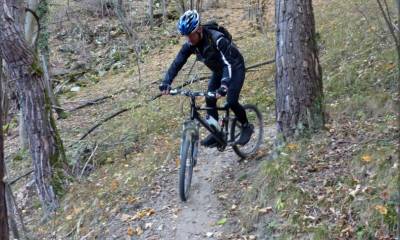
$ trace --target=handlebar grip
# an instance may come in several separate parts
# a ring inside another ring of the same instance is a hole
[[[207,92],[206,97],[215,98],[217,97],[215,92]]]
[[[177,95],[178,94],[178,90],[176,89],[174,89],[170,91],[170,95]]]

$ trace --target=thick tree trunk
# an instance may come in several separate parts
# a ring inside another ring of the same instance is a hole
[[[5,189],[6,191],[5,181],[4,183],[3,179],[5,176],[4,150],[3,143],[3,111],[2,104],[0,104],[0,239],[3,240],[8,240],[9,238],[8,221],[7,215],[6,194]],[[2,84],[0,81],[0,98],[1,100],[3,97]],[[1,76],[1,72],[0,74],[0,80],[1,82],[2,81]],[[0,57],[0,62],[1,64],[2,60]],[[1,68],[2,67],[0,63],[0,70]]]
[[[282,133],[284,137],[291,137],[309,130],[314,131],[322,128],[324,124],[323,97],[322,77],[321,68],[319,62],[317,44],[315,40],[315,25],[312,4],[312,0],[294,0],[290,1],[280,0],[276,0],[276,8],[275,19],[277,28],[276,33],[276,118],[278,127],[278,131]]]
[[[0,53],[7,63],[10,74],[11,80],[16,82],[16,87],[21,108],[23,113],[23,117],[27,127],[29,147],[33,162],[35,177],[35,182],[42,205],[46,213],[52,212],[56,209],[58,205],[56,193],[62,190],[63,171],[61,169],[65,166],[66,160],[62,142],[58,134],[52,114],[50,101],[45,91],[43,79],[43,72],[40,66],[40,62],[34,52],[24,40],[22,31],[15,22],[11,14],[7,3],[11,1],[0,0]]]

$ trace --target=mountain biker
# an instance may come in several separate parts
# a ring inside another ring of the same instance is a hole
[[[242,125],[240,137],[235,144],[244,145],[250,140],[253,131],[253,127],[248,121],[245,110],[238,100],[245,77],[245,65],[243,57],[234,43],[220,31],[208,28],[200,24],[200,16],[196,10],[187,10],[180,18],[177,25],[178,31],[187,38],[187,42],[183,44],[182,48],[169,68],[159,88],[163,95],[169,94],[173,80],[186,62],[191,54],[196,54],[198,60],[203,62],[212,72],[212,76],[208,83],[208,92],[216,92],[217,98],[206,98],[206,103],[207,107],[212,108],[216,108],[217,99],[227,95],[227,102],[230,108],[235,114],[238,120]],[[217,141],[211,134],[201,141],[201,144],[208,147],[213,147],[217,146]],[[218,111],[215,109],[211,109],[206,112],[218,121]]]

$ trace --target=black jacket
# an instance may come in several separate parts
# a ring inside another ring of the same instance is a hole
[[[224,36],[221,32],[214,30],[203,28],[203,37],[198,45],[194,46],[187,42],[184,44],[168,70],[163,81],[166,84],[171,84],[173,80],[191,55],[192,54],[196,54],[199,61],[204,62],[207,67],[212,71],[218,73],[222,73],[222,77],[221,82],[229,87],[230,81],[232,77],[232,69],[244,68],[244,60],[236,45]]]

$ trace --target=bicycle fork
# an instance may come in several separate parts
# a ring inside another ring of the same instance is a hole
[[[190,152],[190,157],[191,163],[195,166],[197,162],[197,158],[199,141],[199,123],[198,123],[194,120],[189,120],[184,122],[183,126],[182,139],[187,138],[189,138],[190,142],[190,146],[191,146],[189,150]]]

